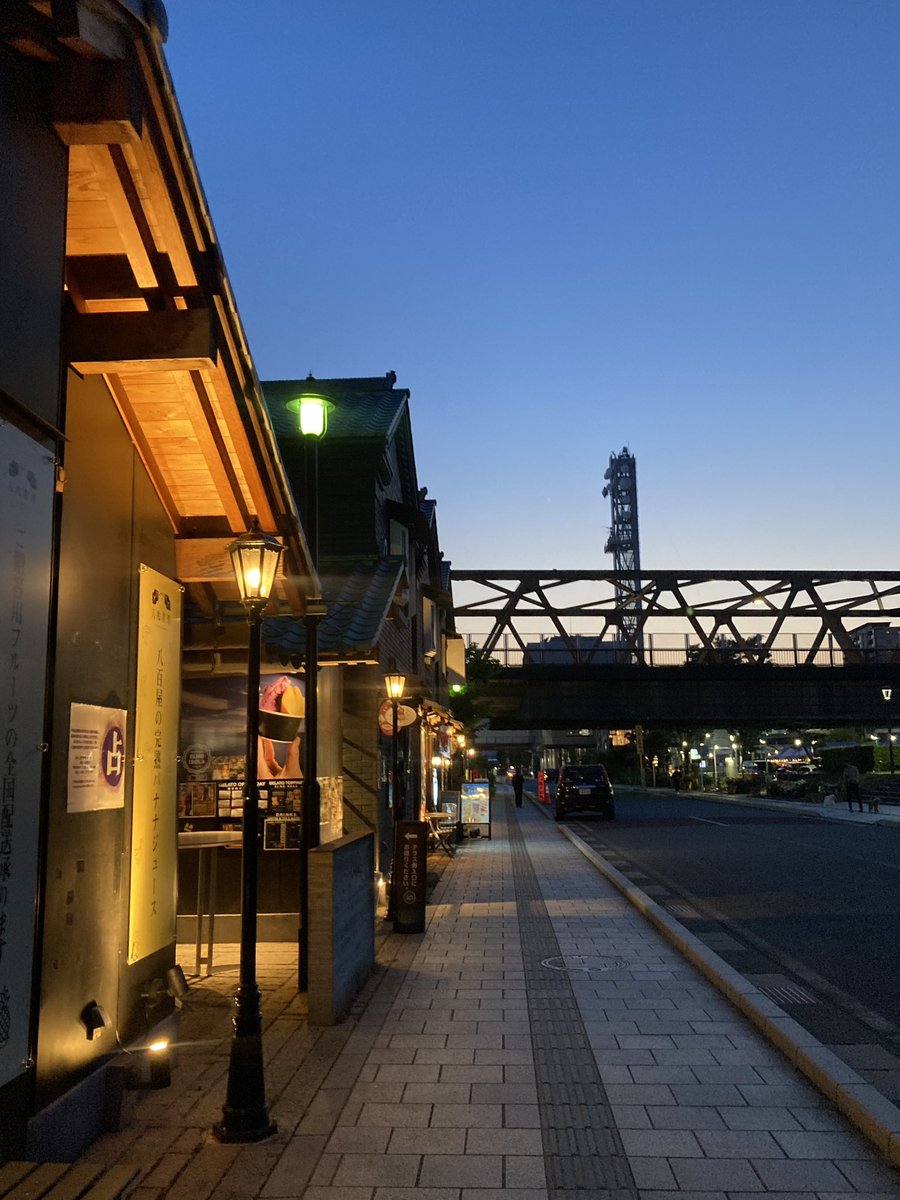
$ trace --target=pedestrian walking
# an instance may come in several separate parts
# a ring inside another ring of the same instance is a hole
[[[859,813],[863,811],[860,789],[860,775],[856,764],[850,763],[845,766],[843,774],[844,787],[849,811],[853,811],[854,801],[858,806]]]
[[[523,803],[523,791],[524,779],[519,767],[517,765],[511,779],[514,795],[516,807],[521,808]]]
[[[679,792],[681,787],[681,779],[682,777],[680,769],[676,767],[672,772],[671,775],[672,784],[675,792]]]

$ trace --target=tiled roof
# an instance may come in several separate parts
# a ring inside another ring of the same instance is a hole
[[[311,377],[299,380],[263,381],[261,387],[277,438],[301,438],[296,413],[287,407],[288,402],[306,392],[321,395],[333,401],[335,406],[328,414],[327,441],[349,438],[377,438],[388,440],[401,420],[409,401],[409,390],[394,388],[395,376],[391,372],[380,378],[339,379],[322,380]]]
[[[405,567],[405,561],[399,557],[387,557],[376,561],[357,562],[338,572],[335,564],[323,563],[320,575],[328,613],[319,624],[318,653],[322,659],[363,660],[377,657],[376,648],[388,610]],[[262,637],[267,650],[286,664],[301,665],[305,651],[305,629],[302,620],[286,617],[270,617],[262,621]]]

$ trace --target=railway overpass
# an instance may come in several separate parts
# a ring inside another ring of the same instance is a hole
[[[900,651],[889,646],[891,621],[900,622],[900,572],[641,572],[640,576],[588,571],[452,571],[457,630],[500,665],[489,695],[494,728],[570,729],[579,727],[614,728],[638,724],[679,727],[702,724],[815,726],[900,725]]]

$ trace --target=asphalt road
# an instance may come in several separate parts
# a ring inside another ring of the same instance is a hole
[[[900,1100],[900,828],[854,825],[695,798],[689,794],[616,789],[616,821],[568,819],[568,825],[745,976],[752,979],[826,1045],[868,1047],[869,1059],[879,1046],[896,1058],[896,1067],[882,1055],[886,1090]]]

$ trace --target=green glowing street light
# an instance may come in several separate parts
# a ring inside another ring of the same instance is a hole
[[[305,642],[306,719],[303,794],[300,835],[299,921],[298,938],[298,991],[306,993],[309,985],[309,852],[319,845],[320,821],[320,791],[317,772],[318,709],[317,705],[318,627],[325,610],[321,596],[307,597],[304,620]],[[328,414],[334,407],[333,402],[314,392],[305,392],[287,403],[288,409],[297,413],[304,446],[303,522],[313,573],[318,570],[318,443],[327,431]]]

